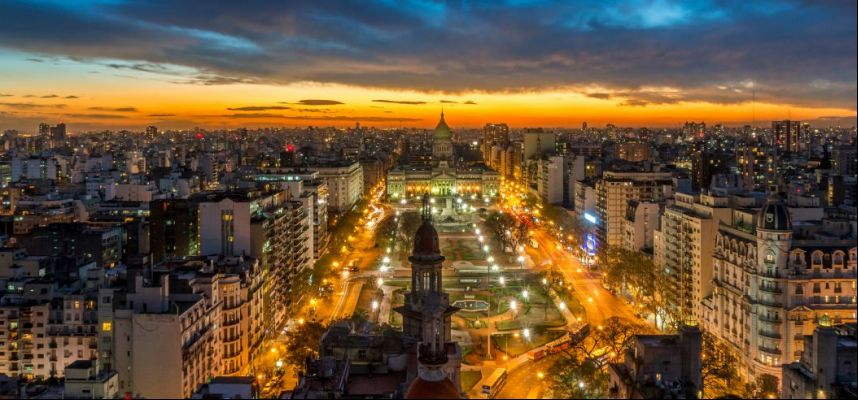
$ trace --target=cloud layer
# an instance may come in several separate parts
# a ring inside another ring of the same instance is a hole
[[[39,55],[34,60],[56,57],[133,73],[160,75],[175,83],[208,85],[243,84],[286,84],[306,81],[431,92],[510,92],[571,88],[596,99],[618,99],[625,104],[641,106],[689,101],[733,103],[749,101],[752,89],[759,101],[806,106],[856,109],[856,1],[829,2],[777,1],[740,2],[731,0],[686,2],[662,0],[563,2],[509,0],[477,2],[367,2],[324,1],[284,3],[263,1],[233,2],[112,1],[84,0],[78,2],[0,1],[0,46]]]

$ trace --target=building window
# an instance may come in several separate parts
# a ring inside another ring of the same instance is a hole
[[[112,322],[106,321],[102,323],[102,331],[105,332],[110,332],[112,329]]]

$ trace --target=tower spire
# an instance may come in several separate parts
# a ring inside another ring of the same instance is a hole
[[[427,192],[428,193],[424,193],[422,201],[423,206],[422,215],[422,220],[425,221],[431,221],[431,211],[429,193]]]

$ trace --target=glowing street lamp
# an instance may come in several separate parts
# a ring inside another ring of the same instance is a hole
[[[526,301],[529,297],[529,291],[526,289],[525,288],[522,292],[522,296]]]
[[[499,283],[503,286],[505,286],[505,279],[502,275],[500,278],[499,276]]]
[[[510,303],[510,309],[514,311],[518,310],[517,309],[517,304],[516,300],[511,300]]]
[[[522,336],[523,335],[525,339],[529,339],[530,337],[530,332],[529,328],[524,328],[522,332]]]
[[[371,304],[372,310],[375,311],[379,308],[379,304],[377,300],[373,300]]]
[[[566,306],[565,302],[562,302],[562,301],[558,304],[558,308],[562,311],[566,310]]]

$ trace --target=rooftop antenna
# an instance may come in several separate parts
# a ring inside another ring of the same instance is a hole
[[[752,129],[755,130],[756,128],[755,106],[755,85],[753,81],[751,82],[752,90]]]

